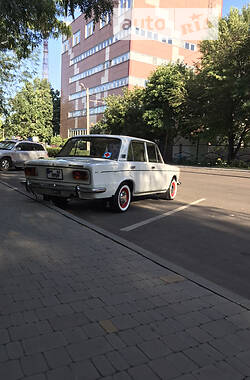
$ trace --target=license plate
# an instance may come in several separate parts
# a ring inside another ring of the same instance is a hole
[[[47,178],[49,179],[53,179],[62,180],[63,178],[63,174],[62,169],[60,169],[48,168],[47,171]]]

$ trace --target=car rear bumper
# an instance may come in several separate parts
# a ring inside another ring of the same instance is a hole
[[[56,196],[65,198],[69,198],[92,199],[96,198],[96,195],[101,194],[106,192],[106,187],[89,187],[77,184],[48,183],[49,182],[34,181],[28,180],[20,182],[25,186],[27,191],[34,194],[38,194],[52,196]]]

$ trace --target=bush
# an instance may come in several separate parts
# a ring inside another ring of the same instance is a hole
[[[55,135],[57,136],[53,136],[50,141],[50,145],[54,146],[59,147],[63,146],[68,139],[66,138],[67,139],[62,139],[60,135]]]
[[[249,168],[250,165],[248,165],[250,164],[244,161],[235,159],[235,160],[232,161],[230,166],[232,167],[241,168],[247,168],[245,169]]]
[[[61,149],[60,147],[49,147],[47,148],[48,156],[50,157],[54,157],[58,154]]]

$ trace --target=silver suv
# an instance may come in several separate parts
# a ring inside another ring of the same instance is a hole
[[[11,167],[16,168],[20,167],[23,168],[26,161],[34,159],[49,158],[46,150],[42,144],[28,141],[10,140],[0,141],[0,170],[6,171],[10,169]]]

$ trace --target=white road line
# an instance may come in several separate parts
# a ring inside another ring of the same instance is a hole
[[[191,206],[199,203],[206,200],[207,199],[204,198],[197,200],[188,204],[160,215],[153,217],[129,226],[123,228],[119,230],[123,231],[127,231],[126,232],[133,230],[142,226],[150,223],[161,219],[165,217],[173,214],[188,208]]]

